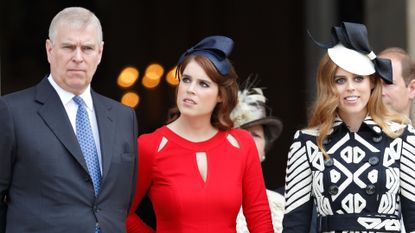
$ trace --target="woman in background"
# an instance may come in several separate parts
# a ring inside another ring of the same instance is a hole
[[[246,88],[238,92],[238,103],[231,114],[231,118],[234,122],[235,127],[239,127],[248,131],[254,139],[258,152],[261,163],[266,159],[266,155],[270,150],[274,142],[280,135],[283,128],[283,124],[278,118],[268,115],[266,109],[266,99],[263,94],[262,89],[254,87],[255,81],[249,78],[247,80]],[[282,233],[282,221],[284,213],[284,197],[279,193],[267,189],[266,191],[270,207],[274,232],[277,233]],[[237,218],[237,233],[249,233],[247,226],[242,207]]]

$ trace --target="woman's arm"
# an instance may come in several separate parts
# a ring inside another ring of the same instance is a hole
[[[248,228],[250,233],[274,233],[273,229],[271,215],[263,176],[258,153],[254,140],[248,133],[247,137],[242,138],[244,147],[247,151],[245,170],[243,176],[243,200],[242,205],[244,214],[247,222]]]
[[[283,232],[288,233],[309,232],[312,209],[313,209],[311,192],[312,188],[312,174],[306,148],[306,141],[301,139],[301,132],[297,131],[295,135],[294,140],[290,148],[287,165],[285,183],[285,212],[283,222]]]
[[[153,145],[153,141],[150,135],[141,135],[138,140],[138,172],[136,186],[136,191],[133,202],[128,215],[126,223],[127,233],[149,233],[156,232],[152,228],[145,223],[143,221],[136,213],[137,208],[143,197],[147,192],[151,184],[152,176],[153,157],[156,145]]]
[[[409,130],[410,131],[406,130],[401,136],[403,140],[402,149],[400,157],[400,189],[401,207],[405,228],[407,233],[415,232],[415,132],[412,126],[408,126]]]

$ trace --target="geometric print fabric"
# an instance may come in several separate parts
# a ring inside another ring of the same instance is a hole
[[[349,166],[345,164],[361,164],[362,158],[365,158],[365,152],[360,148],[355,146],[344,146],[338,153],[340,156],[341,160],[333,159],[333,170],[330,171],[330,179],[332,183],[337,184],[337,191],[331,195],[331,199],[334,201],[341,195],[343,191],[347,190],[349,185],[354,184],[363,189],[369,185],[361,180],[362,175],[366,175],[368,181],[372,184],[376,184],[378,172],[377,169],[373,170],[369,163],[364,163],[359,167],[353,171],[349,170]],[[340,213],[360,213],[366,204],[366,200],[362,198],[360,194],[356,193],[344,196],[340,202],[343,210],[336,210]],[[380,208],[377,210],[381,213],[393,213],[396,209],[396,205],[393,201],[395,198],[397,186],[399,187],[399,176],[393,172],[389,172],[393,168],[386,168],[385,176],[386,180],[390,182],[392,179],[393,186],[385,187],[391,190],[385,195],[392,195],[393,198],[389,197],[388,202],[388,208]],[[323,183],[323,176],[314,177],[319,180],[314,180],[315,183]],[[321,211],[321,213],[330,215],[332,211],[329,206],[329,211]],[[347,140],[338,144],[347,144],[351,138],[347,136]],[[365,149],[373,150],[370,152],[372,153],[378,152],[370,147]],[[390,144],[397,142],[403,143],[399,138]],[[323,197],[323,194],[316,195],[318,199]],[[387,162],[388,153],[386,152],[384,157]],[[340,149],[340,146],[336,146],[337,142],[333,147],[334,148]],[[311,146],[313,144],[308,141],[307,146]],[[342,182],[339,183],[340,177],[343,177]],[[367,145],[367,143],[363,143],[360,145]],[[364,139],[360,138],[361,143]],[[330,152],[336,153],[335,150]],[[394,160],[400,158],[392,158]],[[382,199],[386,197],[383,195]],[[389,148],[387,151],[391,151]]]
[[[332,155],[330,160],[326,161],[314,140],[317,133],[312,129],[300,130],[296,132],[289,152],[286,175],[286,208],[287,222],[293,221],[291,216],[301,219],[309,214],[308,203],[315,199],[317,209],[320,216],[367,213],[399,216],[400,196],[409,199],[412,205],[415,198],[413,191],[415,187],[415,138],[412,134],[413,128],[408,126],[409,135],[405,134],[388,142],[370,131],[370,122],[366,121],[367,126],[363,134],[346,132],[344,130],[335,132],[326,145],[330,145],[326,150]],[[370,218],[366,219],[363,214],[357,222],[369,232],[397,231],[400,227],[399,220],[392,219]],[[313,176],[312,181],[306,179]],[[405,209],[411,206],[401,206]]]

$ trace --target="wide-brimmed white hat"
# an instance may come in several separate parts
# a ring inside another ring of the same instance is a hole
[[[374,65],[368,54],[363,54],[354,50],[346,48],[340,43],[333,47],[328,49],[328,54],[332,61],[337,65],[343,69],[351,73],[364,76],[374,74],[376,71]]]
[[[365,25],[357,23],[344,22],[338,27],[332,27],[331,34],[332,40],[326,43],[322,43],[318,42],[312,37],[310,31],[309,34],[312,40],[319,46],[328,50],[328,54],[331,60],[337,65],[347,71],[359,75],[370,75],[376,73],[385,82],[389,84],[393,84],[391,61],[388,59],[378,58],[371,49],[368,41],[367,30]]]

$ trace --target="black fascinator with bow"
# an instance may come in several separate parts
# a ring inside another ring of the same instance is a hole
[[[221,36],[217,35],[218,36],[210,36],[205,38],[182,54],[178,62],[177,66],[179,67],[183,62],[186,57],[192,55],[200,55],[205,57],[209,59],[213,64],[221,75],[225,76],[228,75],[231,68],[231,64],[228,57],[231,52],[233,48],[234,43],[232,39],[225,36]]]
[[[310,32],[308,32],[312,40],[320,47],[328,49],[328,54],[332,61],[342,68],[350,72],[361,75],[369,75],[375,73],[377,73],[387,84],[393,84],[391,60],[387,59],[378,58],[372,50],[369,45],[367,29],[365,25],[357,23],[344,22],[339,26],[334,26],[331,30],[331,41],[325,43],[317,42],[312,36]]]

